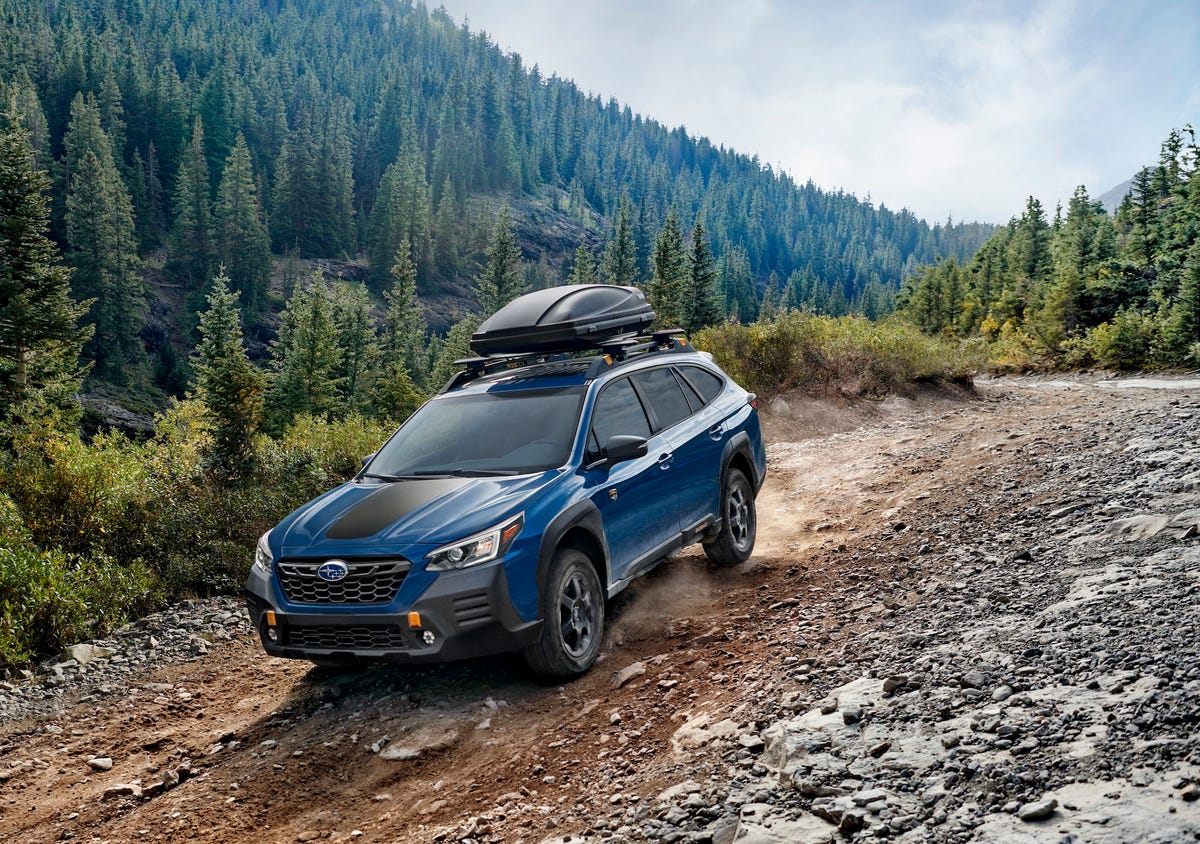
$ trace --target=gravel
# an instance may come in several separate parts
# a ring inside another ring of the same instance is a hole
[[[198,660],[205,656],[210,645],[246,635],[252,630],[242,598],[219,597],[210,599],[181,601],[164,610],[122,627],[109,637],[68,647],[58,657],[45,661],[34,671],[23,671],[0,681],[0,724],[45,716],[58,712],[75,703],[98,702],[126,693],[141,675],[159,667]]]

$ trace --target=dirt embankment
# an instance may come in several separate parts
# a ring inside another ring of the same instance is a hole
[[[502,841],[587,840],[695,842],[873,840],[1189,840],[1200,831],[1200,649],[1195,634],[1200,617],[1200,383],[1071,379],[987,382],[974,398],[899,400],[851,410],[794,400],[767,417],[772,475],[759,500],[759,547],[751,563],[716,572],[695,552],[665,564],[618,599],[601,661],[586,678],[557,688],[532,682],[516,658],[416,670],[383,668],[342,676],[263,656],[230,603],[188,605],[117,636],[81,668],[68,664],[0,694],[0,841]]]

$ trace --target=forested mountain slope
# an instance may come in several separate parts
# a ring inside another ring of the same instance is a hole
[[[189,333],[219,266],[224,266],[251,326],[273,326],[281,303],[278,277],[288,258],[356,260],[377,304],[401,244],[409,243],[420,297],[471,291],[500,205],[512,205],[527,285],[558,283],[585,257],[597,261],[607,281],[650,283],[654,241],[672,209],[683,233],[701,221],[714,253],[722,309],[750,319],[763,296],[836,314],[855,309],[874,315],[886,312],[907,269],[943,256],[970,257],[993,229],[980,224],[935,224],[789,178],[752,157],[663,125],[537,69],[435,10],[385,0],[131,0],[124,2],[0,0],[0,80],[15,93],[42,166],[53,174],[52,232],[74,272],[75,298],[100,298],[87,317],[96,330],[85,351],[101,380],[133,385],[149,371],[173,390],[183,383],[172,362],[197,339]],[[155,287],[175,349],[159,328],[145,330],[147,284]],[[601,261],[606,242],[619,235],[632,261]]]

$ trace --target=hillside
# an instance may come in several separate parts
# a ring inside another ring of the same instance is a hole
[[[836,314],[858,309],[874,316],[888,311],[905,272],[941,256],[970,257],[993,229],[979,224],[937,224],[795,180],[717,142],[660,124],[503,52],[487,38],[422,5],[354,0],[282,0],[260,4],[207,0],[182,6],[163,0],[105,4],[0,0],[0,78],[15,93],[41,164],[53,173],[53,235],[75,272],[74,294],[120,305],[92,310],[96,338],[84,349],[97,377],[135,392],[147,386],[141,372],[170,393],[182,388],[198,309],[218,267],[224,264],[251,326],[272,331],[297,260],[356,260],[377,302],[401,242],[410,243],[420,294],[437,329],[474,304],[471,292],[500,205],[512,205],[527,285],[561,282],[572,270],[578,245],[599,262],[624,207],[633,260],[631,271],[606,280],[649,282],[654,240],[673,208],[683,233],[701,221],[717,263],[722,309],[753,317],[763,296]],[[82,217],[86,199],[92,220],[112,219],[102,243]],[[146,284],[158,290],[146,330]],[[93,197],[78,177],[85,163]]]

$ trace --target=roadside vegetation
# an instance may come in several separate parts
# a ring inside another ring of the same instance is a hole
[[[909,393],[920,383],[965,382],[984,359],[966,357],[955,343],[926,335],[909,323],[895,318],[877,322],[858,316],[833,317],[789,310],[770,319],[747,325],[726,323],[703,330],[692,339],[697,347],[711,353],[720,366],[746,388],[767,398],[796,389],[809,395],[850,399]]]
[[[897,300],[900,313],[926,333],[964,344],[973,354],[985,356],[994,371],[1097,368],[1123,370],[1200,366],[1200,153],[1192,127],[1173,131],[1163,144],[1158,165],[1140,170],[1115,214],[1110,215],[1079,186],[1065,210],[1060,206],[1049,222],[1041,204],[1031,196],[1023,213],[998,230],[971,261],[963,264],[953,257],[919,270],[907,280]]]

